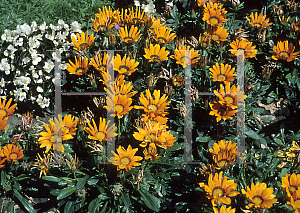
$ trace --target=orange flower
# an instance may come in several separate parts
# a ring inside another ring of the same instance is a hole
[[[12,144],[8,144],[8,145],[3,147],[3,152],[4,156],[8,161],[12,161],[15,162],[20,159],[24,156],[23,154],[23,150],[19,148],[21,147],[18,144],[17,146]]]

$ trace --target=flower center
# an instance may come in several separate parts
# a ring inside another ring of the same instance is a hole
[[[157,137],[155,133],[151,133],[147,135],[146,135],[144,139],[144,141],[149,142],[155,142],[157,139]]]
[[[106,27],[106,25],[98,25],[97,27],[97,31],[101,31],[105,29]]]
[[[50,138],[50,143],[62,143],[62,139],[61,136],[57,135],[52,135]]]
[[[260,23],[256,22],[254,23],[253,24],[255,28],[259,28],[263,25]]]
[[[167,39],[163,37],[158,37],[158,42],[163,44],[167,43]]]
[[[297,210],[298,209],[300,208],[300,199],[296,199],[298,200],[295,200],[294,204]]]
[[[119,70],[123,73],[127,72],[129,69],[129,67],[125,65],[121,65],[120,67],[119,65]]]
[[[128,165],[131,161],[130,158],[129,158],[125,156],[125,157],[120,158],[120,164],[124,165]]]
[[[0,109],[0,117],[3,117],[7,115],[7,111],[4,109]]]
[[[290,185],[289,187],[289,191],[292,193],[296,191],[297,189],[297,187],[293,185]]]
[[[221,169],[229,167],[228,166],[228,161],[225,159],[221,159],[223,160],[218,161],[218,165]]]
[[[184,64],[191,64],[191,59],[190,58],[186,56],[182,56],[180,59],[180,62]]]
[[[88,46],[88,44],[86,43],[82,43],[80,44],[79,45],[79,49],[81,49],[82,50],[87,48]]]
[[[78,67],[77,69],[76,67],[75,74],[82,74],[84,70],[84,68],[82,67]]]
[[[213,196],[218,197],[222,197],[224,195],[224,191],[221,186],[217,186],[219,187],[214,187],[212,191]]]
[[[200,42],[200,46],[204,48],[208,47],[207,46],[207,43],[205,41],[201,41],[203,42]]]
[[[224,74],[218,74],[217,76],[217,80],[221,81],[225,81],[227,78],[228,77]]]
[[[150,58],[154,61],[160,61],[160,57],[157,55],[151,55]]]
[[[219,115],[224,116],[227,114],[227,107],[225,108],[219,108],[218,111]]]
[[[118,104],[115,105],[115,110],[118,114],[119,113],[123,112],[124,108],[122,105]]]
[[[13,160],[14,160],[18,158],[18,154],[14,152],[13,152],[9,154],[9,158]]]
[[[150,112],[155,112],[157,110],[157,106],[154,104],[149,104],[147,107],[147,108],[149,111]]]
[[[124,40],[125,42],[129,42],[133,40],[133,38],[129,36],[125,37],[124,36]]]
[[[104,140],[106,136],[106,134],[102,131],[98,131],[100,132],[96,132],[94,136],[95,137],[100,141]]]
[[[107,65],[99,65],[98,68],[98,70],[103,71],[103,73],[106,69]]]
[[[261,196],[257,195],[255,195],[252,199],[253,203],[258,204],[258,205],[262,203],[263,203],[264,200],[263,200]]]
[[[214,16],[209,18],[209,23],[210,21],[211,25],[217,25],[219,22],[219,18]]]
[[[216,41],[217,40],[221,39],[219,38],[221,37],[217,34],[212,34],[211,38]]]
[[[227,104],[231,104],[235,102],[235,98],[233,96],[229,95],[225,95],[224,100]]]
[[[281,51],[279,54],[279,58],[283,60],[286,60],[289,56],[288,52],[284,51]]]

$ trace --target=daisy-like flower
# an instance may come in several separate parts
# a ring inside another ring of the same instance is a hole
[[[295,213],[299,213],[300,209],[300,189],[298,188],[293,194],[289,203],[289,200],[287,203],[288,205],[293,207],[295,211]]]
[[[224,17],[227,12],[223,7],[222,9],[222,5],[217,3],[207,3],[204,7],[204,12],[202,20],[207,22],[209,24],[213,26],[220,26],[224,24],[224,23],[228,20]]]
[[[294,172],[292,175],[288,174],[284,177],[282,177],[282,183],[281,187],[286,190],[288,198],[290,198],[291,197],[293,193],[295,193],[298,188],[299,190],[300,184],[300,174],[297,174],[297,176]]]
[[[199,183],[200,187],[202,188],[207,192],[208,196],[207,197],[212,200],[211,201],[213,206],[215,206],[219,203],[223,203],[227,205],[231,205],[231,201],[230,197],[233,197],[239,194],[239,192],[235,191],[237,187],[237,184],[233,182],[235,181],[233,180],[227,180],[227,176],[223,176],[223,172],[219,172],[221,173],[216,173],[214,177],[213,178],[213,174],[210,174],[208,180],[208,186],[203,183]]]
[[[137,67],[139,64],[139,62],[136,62],[135,59],[131,59],[130,57],[126,57],[126,53],[125,55],[122,59],[119,54],[117,54],[114,59],[114,70],[118,71],[120,75],[121,74],[124,74],[129,76],[130,75],[134,72],[136,71]]]
[[[43,158],[41,157],[39,153],[38,154],[37,159],[36,157],[37,162],[34,163],[33,167],[39,168],[41,170],[40,173],[39,177],[40,179],[43,173],[44,173],[44,174],[47,178],[47,174],[46,173],[50,167],[52,160],[52,154],[48,153],[46,157],[45,152]]]
[[[162,156],[158,156],[157,153],[157,149],[155,143],[150,143],[149,146],[148,151],[146,148],[143,152],[144,156],[145,155],[144,159],[149,161],[153,161]]]
[[[146,92],[146,98],[142,92],[140,99],[139,97],[139,99],[143,106],[134,106],[136,110],[137,109],[143,109],[147,116],[151,116],[149,117],[152,118],[158,116],[163,116],[167,114],[168,113],[164,111],[170,107],[167,107],[168,103],[169,105],[171,101],[167,101],[168,97],[164,94],[161,98],[160,95],[160,90],[154,90],[153,95],[154,95],[154,99],[152,96],[150,92],[151,91],[147,89]]]
[[[114,109],[114,116],[118,116],[119,119],[122,118],[123,115],[125,115],[129,114],[129,111],[134,107],[129,105],[133,104],[132,103],[132,99],[127,97],[128,96],[122,95],[118,95],[120,96],[114,96],[114,102],[109,96],[107,99],[107,106],[104,106],[107,110],[111,112],[111,109]],[[109,107],[110,106],[112,107]]]
[[[100,53],[93,58],[92,57],[90,61],[90,65],[91,65],[97,70],[101,72],[106,72],[107,70],[107,62],[109,63],[111,61],[108,57],[106,52],[105,52],[102,54]]]
[[[132,43],[133,43],[139,40],[141,36],[141,34],[140,30],[136,27],[132,25],[128,33],[128,29],[127,26],[121,27],[119,31],[119,36],[122,41],[129,44]]]
[[[235,109],[233,109],[225,105],[223,105],[218,102],[213,102],[215,103],[209,103],[210,106],[212,111],[208,114],[211,115],[217,116],[216,120],[217,120],[218,123],[222,118],[225,122],[226,119],[232,119],[232,118],[237,112],[237,110]]]
[[[17,146],[13,144],[8,144],[8,145],[3,147],[3,151],[4,159],[5,157],[7,161],[11,161],[15,162],[23,157],[24,157],[23,150],[19,148],[21,147],[18,144]]]
[[[226,104],[229,107],[236,109],[238,104],[240,105],[247,96],[248,95],[244,95],[240,90],[239,92],[240,88],[239,85],[237,88],[234,84],[231,88],[230,86],[230,83],[225,83],[225,91],[223,85],[220,85],[220,91],[214,90],[214,94],[218,97],[218,102],[222,104]]]
[[[237,145],[237,143],[232,143],[231,141],[227,141],[221,140],[222,141],[218,141],[218,142],[213,144],[213,148],[210,148],[209,151],[211,153],[215,155],[216,155],[221,152],[227,151],[231,152],[236,153]]]
[[[117,85],[117,81],[114,85],[115,94],[113,95],[118,96],[124,95],[127,96],[129,98],[130,98],[136,94],[137,92],[138,91],[134,91],[130,92],[133,87],[132,83],[131,82],[127,83],[124,82],[123,84],[119,85]],[[110,95],[110,91],[108,91],[108,95]]]
[[[259,14],[259,17],[257,12],[255,12],[255,16],[253,12],[252,12],[249,19],[247,16],[246,18],[251,26],[257,29],[264,29],[269,26],[273,24],[271,23],[269,23],[269,19],[265,17],[267,16],[263,14]]]
[[[76,55],[75,60],[75,65],[70,59],[69,62],[71,62],[67,64],[68,68],[66,69],[68,70],[70,74],[81,75],[85,74],[88,70],[89,69],[88,58],[77,57]]]
[[[134,168],[141,165],[142,164],[136,161],[139,161],[143,159],[143,158],[139,156],[134,156],[135,154],[138,150],[138,148],[132,149],[131,145],[129,145],[126,151],[125,148],[121,146],[120,145],[117,149],[118,154],[116,154],[113,150],[112,153],[114,156],[109,159],[109,163],[110,162],[115,165],[117,165],[117,170],[123,169],[127,169],[125,170],[128,171],[132,168]]]
[[[202,48],[206,48],[209,44],[209,40],[211,39],[204,34],[200,34],[199,37],[199,41],[198,39],[200,47]]]
[[[291,25],[292,29],[296,32],[300,31],[300,20],[296,22],[295,21],[291,22]]]
[[[89,36],[87,31],[86,35],[83,31],[81,34],[81,36],[78,32],[76,35],[77,39],[76,40],[75,36],[72,36],[72,40],[73,44],[75,50],[84,50],[92,46],[93,46],[95,38],[93,34]]]
[[[97,32],[101,31],[99,32],[107,31],[113,28],[114,27],[114,23],[111,22],[111,19],[104,14],[103,13],[99,15],[94,19],[92,17],[91,19],[93,23],[93,25],[92,30],[96,32]]]
[[[159,27],[155,29],[154,36],[152,37],[156,40],[155,41],[162,45],[170,43],[176,36],[176,33],[171,33],[171,29],[165,26],[161,25]]]
[[[257,52],[258,51],[254,48],[257,46],[252,46],[252,42],[247,41],[243,40],[239,40],[237,39],[231,43],[230,44],[230,45],[233,49],[228,50],[235,56],[237,56],[238,52],[236,51],[240,50],[244,50],[244,58],[252,58],[256,56]]]
[[[273,192],[273,188],[267,188],[266,184],[264,183],[257,182],[257,183],[255,186],[253,182],[251,185],[251,187],[250,189],[248,185],[247,187],[247,191],[243,189],[241,189],[243,195],[244,194],[250,202],[249,207],[252,208],[252,207],[257,208],[263,209],[267,208],[271,208],[273,204],[277,201],[277,199],[273,199],[277,196],[272,194]]]
[[[62,123],[63,127],[62,125],[62,132],[66,132],[64,134],[76,135],[76,132],[74,132],[78,129],[74,127],[76,127],[79,120],[80,119],[73,117],[75,116],[69,115],[65,115],[63,120]],[[58,117],[61,119],[61,117],[59,113]]]
[[[137,25],[138,24],[140,24],[143,20],[144,15],[145,13],[145,9],[143,9],[142,14],[140,8],[141,7],[136,7],[134,12],[134,10],[133,6],[132,8],[129,8],[129,13],[128,18],[131,19],[132,22]]]
[[[234,80],[236,75],[235,73],[234,75],[235,68],[231,68],[231,65],[221,63],[221,70],[218,63],[212,66],[214,67],[209,69],[211,72],[211,79],[212,77],[213,81],[226,82],[230,82]]]
[[[236,161],[237,154],[236,150],[235,152],[231,152],[227,150],[222,152],[221,152],[216,155],[213,156],[214,163],[221,169],[225,169],[230,167],[233,163],[234,162]]]
[[[209,3],[214,3],[217,1],[215,0],[197,0],[197,3],[199,7],[201,7],[205,5],[205,4],[211,2]]]
[[[180,74],[176,76],[175,74],[172,79],[174,87],[175,86],[176,87],[180,87],[184,85],[184,79],[182,75]]]
[[[283,42],[280,41],[276,43],[278,44],[272,48],[275,53],[273,53],[272,58],[275,60],[284,60],[288,62],[290,62],[294,60],[299,54],[299,52],[294,52],[295,47],[294,46],[291,42],[289,45],[287,40]]]
[[[196,63],[200,60],[200,56],[198,52],[199,51],[194,51],[194,48],[192,48],[189,46],[181,46],[183,47],[176,48],[175,51],[175,55],[170,56],[170,58],[175,59],[177,64],[183,65],[181,66],[184,68],[185,68],[189,65],[191,65],[195,66]]]
[[[211,164],[207,164],[206,166],[202,164],[199,165],[202,167],[199,167],[199,171],[202,176],[204,176],[205,179],[209,177],[208,176],[211,174],[214,174],[215,172],[215,167]]]
[[[208,28],[207,30],[208,31],[204,33],[205,36],[210,37],[210,38],[218,43],[220,43],[220,41],[226,41],[227,39],[228,34],[227,29],[224,29],[224,28],[220,26],[216,28],[215,27],[211,29]]]
[[[108,127],[109,121],[106,124],[106,119],[100,117],[99,125],[97,126],[93,118],[92,120],[94,126],[92,126],[89,121],[88,124],[89,127],[85,127],[84,130],[89,134],[88,138],[94,140],[101,141],[99,142],[105,141],[110,138],[112,138],[118,135],[119,134],[115,133],[116,128],[115,125]]]
[[[223,204],[222,207],[219,209],[215,207],[213,207],[214,213],[235,213],[236,211],[236,209],[234,208],[228,207],[227,209]]]
[[[9,106],[12,101],[12,99],[11,97],[7,103],[6,102],[6,97],[5,95],[4,99],[3,101],[1,97],[0,100],[0,118],[3,118],[11,115],[14,114],[15,109],[17,105],[16,103],[10,107],[11,106]]]
[[[166,48],[164,47],[161,48],[159,44],[156,44],[154,47],[153,44],[150,44],[150,45],[149,49],[145,48],[145,53],[144,57],[150,61],[151,62],[161,62],[169,59],[168,58],[169,51],[166,51]]]
[[[8,128],[8,126],[4,126],[7,124],[8,117],[1,117],[0,122],[0,130],[3,130]]]

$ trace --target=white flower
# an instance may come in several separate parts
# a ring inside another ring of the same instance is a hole
[[[153,2],[152,1],[148,1],[149,4],[145,5],[146,4],[142,4],[142,9],[145,9],[145,13],[153,13],[157,10],[155,10],[155,6]]]
[[[15,44],[13,45],[18,46],[22,46],[23,44],[23,37],[21,37],[13,43]]]
[[[37,38],[36,40],[36,37],[32,37],[30,38],[29,39],[29,47],[32,48],[38,48],[40,45],[40,43]]]
[[[71,23],[71,31],[73,32],[77,32],[81,33],[81,29],[80,31],[81,27],[81,23],[80,25],[77,21],[75,21]]]
[[[26,97],[26,93],[25,92],[21,92],[19,95],[19,101],[23,101]]]
[[[31,89],[27,86],[23,86],[25,87],[22,89],[26,90],[24,91],[27,92]]]
[[[41,57],[37,56],[35,58],[34,56],[32,63],[33,65],[37,65],[42,59]]]
[[[42,93],[43,92],[43,88],[39,86],[37,88],[37,92]]]
[[[29,35],[32,31],[31,27],[27,24],[26,23],[22,25],[18,25],[16,31],[20,36],[25,36]]]
[[[3,52],[4,56],[8,57],[9,56],[9,52],[10,51],[6,50]]]
[[[33,78],[40,78],[39,77],[39,76],[37,72],[33,71],[32,74]],[[34,80],[35,80],[36,79],[34,79]]]
[[[34,20],[31,25],[32,30],[33,32],[37,30],[37,24]]]
[[[52,51],[52,59],[57,62],[61,62],[61,52],[60,50],[58,55],[56,55],[56,52],[58,51],[54,51],[53,53]]]
[[[28,57],[26,57],[22,60],[23,64],[23,65],[28,64],[30,62],[30,58]]]
[[[55,67],[54,63],[50,60],[49,60],[46,62],[45,63],[44,67],[43,67],[46,72],[50,73],[53,68]]]
[[[53,33],[51,34],[47,34],[49,33],[45,34],[45,38],[46,38],[52,41],[54,40],[54,34]]]
[[[43,79],[40,79],[36,82],[42,84],[43,83]]]
[[[3,87],[5,87],[5,82],[3,77],[0,82],[0,86]]]
[[[29,69],[31,72],[35,72],[35,68],[32,64]]]
[[[36,39],[41,40],[42,40],[43,35],[41,34],[39,34],[35,36]]]
[[[62,27],[64,27],[65,23],[62,19],[59,19],[58,21],[58,25]]]
[[[52,77],[49,76],[45,76],[45,79],[48,80]]]
[[[68,66],[67,65],[66,63],[62,63],[61,65],[60,63],[60,69],[62,70],[66,70]]]
[[[13,34],[11,30],[6,29],[5,28],[4,33],[1,37],[2,40],[4,41],[8,40],[6,41],[11,41],[13,37],[12,38],[12,34]]]
[[[41,108],[49,107],[50,103],[50,99],[46,98],[44,98],[43,102],[42,100]]]
[[[33,96],[30,97],[31,101],[33,101],[37,99]]]
[[[22,84],[24,85],[28,85],[31,81],[30,77],[20,76],[22,77],[21,80]]]
[[[139,0],[134,0],[134,4],[136,7],[140,7],[141,5]]]

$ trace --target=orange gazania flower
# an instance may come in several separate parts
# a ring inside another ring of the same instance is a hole
[[[18,146],[12,144],[8,144],[8,145],[3,147],[3,154],[6,159],[6,160],[15,162],[23,157],[24,157],[23,152],[22,148],[21,150],[19,145],[16,145]]]
[[[73,35],[72,40],[74,48],[74,49],[79,50],[84,50],[92,46],[94,43],[95,38],[93,34],[89,36],[87,31],[87,34],[86,35],[83,31],[81,34],[81,35],[78,33],[76,34],[77,40]]]
[[[234,208],[231,209],[231,207],[226,208],[223,204],[222,207],[219,209],[215,207],[213,207],[214,213],[235,213],[236,211],[236,209]]]
[[[96,124],[93,118],[92,120],[93,126],[88,122],[89,129],[88,127],[85,127],[84,130],[89,134],[88,138],[93,140],[97,140],[101,142],[104,141],[105,141],[110,138],[112,138],[118,135],[119,134],[115,133],[116,128],[115,125],[108,127],[109,121],[106,124],[106,119],[100,117],[99,123],[98,127]]]
[[[224,23],[228,20],[224,17],[227,12],[223,7],[222,9],[222,5],[217,3],[207,3],[204,7],[204,12],[202,20],[207,22],[209,24],[213,26],[220,26],[224,24]]]
[[[131,145],[129,145],[126,151],[125,148],[121,146],[120,145],[117,149],[118,154],[116,154],[113,150],[112,152],[114,156],[109,159],[109,163],[110,162],[115,165],[117,165],[117,170],[123,169],[127,169],[125,170],[128,171],[132,168],[134,168],[141,165],[142,164],[136,161],[139,161],[143,159],[143,158],[139,156],[134,156],[135,154],[138,150],[138,148],[132,149]]]
[[[234,81],[236,74],[234,74],[235,68],[231,68],[231,65],[221,63],[221,67],[220,68],[219,63],[216,63],[213,67],[209,69],[211,72],[211,78],[213,78],[213,81],[228,82]]]
[[[127,26],[121,27],[119,31],[119,36],[122,41],[129,44],[138,41],[141,36],[141,34],[140,30],[136,27],[135,27],[132,25],[128,33],[128,29]]]
[[[230,42],[230,46],[233,48],[229,50],[233,55],[237,56],[238,54],[238,50],[244,50],[244,58],[252,58],[256,56],[257,52],[258,51],[254,48],[257,46],[252,46],[252,42],[247,41],[243,40],[239,40],[237,39],[231,43]]]
[[[114,70],[118,71],[120,75],[121,74],[124,74],[129,76],[130,75],[134,72],[136,71],[137,67],[139,64],[140,63],[134,60],[136,59],[131,59],[130,57],[126,57],[126,53],[125,55],[122,59],[119,54],[117,54],[114,59]]]
[[[293,207],[295,211],[295,213],[299,213],[300,209],[300,189],[298,188],[293,194],[289,203],[289,200],[287,203],[288,205]]]
[[[250,20],[247,16],[246,18],[251,26],[257,29],[263,29],[267,27],[268,26],[272,25],[272,23],[269,23],[269,19],[267,18],[266,20],[266,15],[260,14],[259,13],[259,17],[257,12],[256,11],[254,16],[253,11],[250,16],[251,19]]]
[[[171,29],[165,26],[161,25],[159,27],[155,29],[154,36],[153,36],[156,42],[158,42],[158,43],[163,45],[166,44],[170,43],[176,36],[176,33],[171,33]]]
[[[17,105],[16,103],[10,107],[9,106],[12,101],[12,99],[11,97],[7,103],[6,102],[6,96],[5,96],[3,102],[1,97],[0,99],[0,118],[6,117],[11,115],[14,114],[15,109]]]
[[[287,194],[287,195],[289,198],[291,197],[293,193],[295,193],[298,188],[299,190],[300,184],[300,174],[297,174],[297,176],[294,172],[292,175],[288,174],[284,177],[282,177],[282,183],[281,187],[286,190]]]
[[[47,178],[47,174],[46,173],[50,167],[52,160],[52,154],[47,154],[47,157],[44,152],[43,155],[44,153],[44,158],[41,157],[39,153],[38,154],[37,159],[36,157],[37,162],[35,162],[33,166],[39,168],[41,170],[40,173],[39,177],[41,178],[41,177],[44,172],[44,174]]]
[[[8,128],[8,126],[4,126],[7,124],[8,117],[1,117],[0,124],[0,130],[3,130]]]
[[[252,208],[252,207],[257,208],[263,209],[267,208],[271,208],[273,204],[278,200],[273,198],[277,196],[275,195],[273,195],[273,188],[267,188],[266,184],[258,182],[255,186],[253,182],[251,185],[251,187],[250,189],[248,185],[247,187],[247,191],[243,189],[241,189],[242,192],[247,198],[250,202],[249,207]]]
[[[67,70],[68,70],[70,74],[81,75],[85,74],[88,70],[89,66],[88,62],[88,58],[77,57],[76,55],[75,60],[75,64],[71,61],[69,59],[69,63],[67,63]]]
[[[168,58],[169,51],[166,51],[166,47],[162,47],[162,49],[159,44],[157,44],[153,46],[151,43],[149,49],[145,48],[145,53],[144,57],[150,61],[151,62],[161,62],[169,59]]]
[[[200,59],[200,57],[198,51],[194,51],[194,48],[192,48],[189,46],[184,46],[177,48],[175,50],[175,55],[170,56],[170,58],[175,59],[177,64],[180,64],[184,68],[189,65],[193,65],[194,66]]]
[[[227,39],[228,34],[227,29],[222,28],[224,27],[219,26],[218,28],[208,29],[207,30],[204,35],[211,38],[213,40],[217,42],[218,43],[220,43],[220,41],[226,41]]]
[[[138,24],[140,24],[143,20],[143,18],[145,13],[145,9],[143,9],[142,14],[140,8],[141,7],[137,7],[134,12],[134,8],[132,6],[131,10],[129,7],[129,10],[128,19],[131,19],[132,22],[137,25]]]
[[[275,60],[287,60],[285,61],[290,62],[294,60],[299,54],[299,52],[294,52],[294,50],[295,48],[291,42],[289,45],[287,40],[283,42],[279,41],[276,46],[273,47],[273,51],[276,53],[273,53],[272,58]]]
[[[122,118],[123,115],[125,115],[129,114],[129,111],[134,107],[130,105],[132,104],[132,98],[129,98],[125,95],[121,95],[117,96],[114,96],[114,103],[110,97],[107,98],[107,106],[106,106],[103,108],[107,108],[108,111],[112,112],[111,109],[114,109],[114,113],[113,114],[114,116],[118,116],[119,119]]]
[[[214,206],[215,206],[219,203],[223,203],[227,205],[231,205],[231,201],[230,197],[234,197],[240,193],[234,190],[237,188],[237,184],[233,182],[235,181],[233,180],[227,180],[227,176],[223,176],[223,172],[219,172],[221,173],[216,173],[214,177],[213,178],[213,174],[210,174],[209,177],[208,181],[208,185],[207,185],[203,183],[199,183],[200,187],[204,189],[207,193],[208,195],[207,197],[212,200],[211,201],[213,205]]]
[[[146,160],[153,161],[162,156],[158,156],[157,153],[157,149],[155,143],[150,143],[149,146],[148,151],[146,148],[143,152],[144,156],[145,155],[144,159]]]
[[[223,105],[218,102],[212,102],[214,103],[209,103],[210,106],[212,111],[208,114],[213,115],[218,117],[216,119],[218,123],[222,118],[225,122],[226,119],[232,119],[232,118],[237,112],[237,110],[232,108],[225,105]]]

